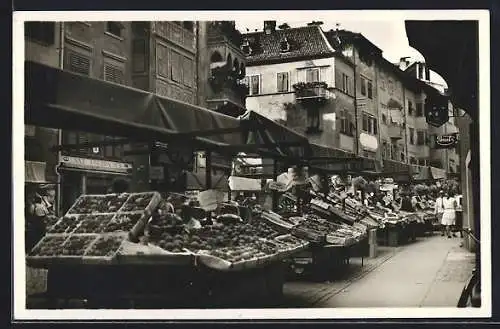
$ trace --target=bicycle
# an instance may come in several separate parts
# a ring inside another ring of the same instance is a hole
[[[481,282],[480,273],[479,269],[475,268],[466,283],[461,294],[457,304],[457,308],[476,307],[481,307]],[[478,245],[481,241],[477,238],[476,238],[470,229],[462,229],[462,231],[472,238]]]

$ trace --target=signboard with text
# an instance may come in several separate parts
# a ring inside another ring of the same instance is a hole
[[[454,134],[442,135],[437,135],[435,138],[435,148],[437,149],[450,148],[455,148],[458,142],[458,135],[459,134],[455,133]]]
[[[97,159],[85,158],[69,156],[62,156],[61,158],[60,165],[61,169],[65,168],[76,169],[87,171],[97,171],[113,173],[122,174],[131,174],[132,170],[132,164],[128,163],[105,160]]]

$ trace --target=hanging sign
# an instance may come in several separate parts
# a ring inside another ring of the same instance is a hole
[[[132,165],[128,163],[105,160],[85,158],[69,156],[61,156],[60,169],[68,168],[92,171],[101,171],[113,173],[130,174],[132,170]]]
[[[359,137],[359,141],[364,149],[366,149],[370,151],[376,151],[378,148],[378,141],[376,137],[365,133],[361,133]]]
[[[435,147],[436,149],[443,148],[452,148],[456,146],[458,142],[458,135],[459,134],[455,133],[453,134],[443,135],[439,135],[435,137]]]

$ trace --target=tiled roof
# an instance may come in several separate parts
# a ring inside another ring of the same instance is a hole
[[[333,51],[329,46],[319,26],[308,26],[304,27],[276,30],[268,35],[263,32],[249,33],[242,36],[248,39],[252,50],[252,54],[246,57],[248,64],[270,61],[283,60],[289,60],[297,58],[333,55]],[[281,53],[280,44],[286,38],[290,45],[290,51]]]

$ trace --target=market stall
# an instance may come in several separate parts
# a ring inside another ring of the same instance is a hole
[[[49,269],[46,298],[67,300],[73,298],[85,300],[97,307],[107,306],[115,307],[121,299],[128,305],[139,300],[161,299],[167,305],[182,306],[186,304],[211,305],[223,303],[233,297],[241,299],[253,298],[255,294],[266,295],[270,301],[280,295],[284,278],[280,273],[283,259],[307,246],[307,242],[290,236],[281,236],[267,231],[263,236],[257,225],[245,223],[224,223],[224,217],[232,217],[220,212],[214,224],[200,227],[188,223],[185,218],[170,217],[161,225],[155,217],[166,200],[153,190],[140,193],[101,195],[82,195],[27,255],[28,265]],[[197,107],[130,88],[115,85],[32,63],[27,63],[27,90],[25,119],[28,123],[66,129],[70,128],[96,133],[118,135],[134,141],[139,138],[143,142],[162,141],[178,150],[181,142],[192,150],[204,150],[207,154],[205,185],[207,191],[215,187],[212,180],[210,155],[214,152],[230,156],[242,149],[280,156],[269,145],[243,144],[245,134],[252,130],[248,123]],[[89,147],[91,143],[87,145],[64,145],[60,147]],[[122,111],[133,106],[135,111]],[[210,209],[199,207],[208,214]],[[206,198],[206,193],[197,195]]]

